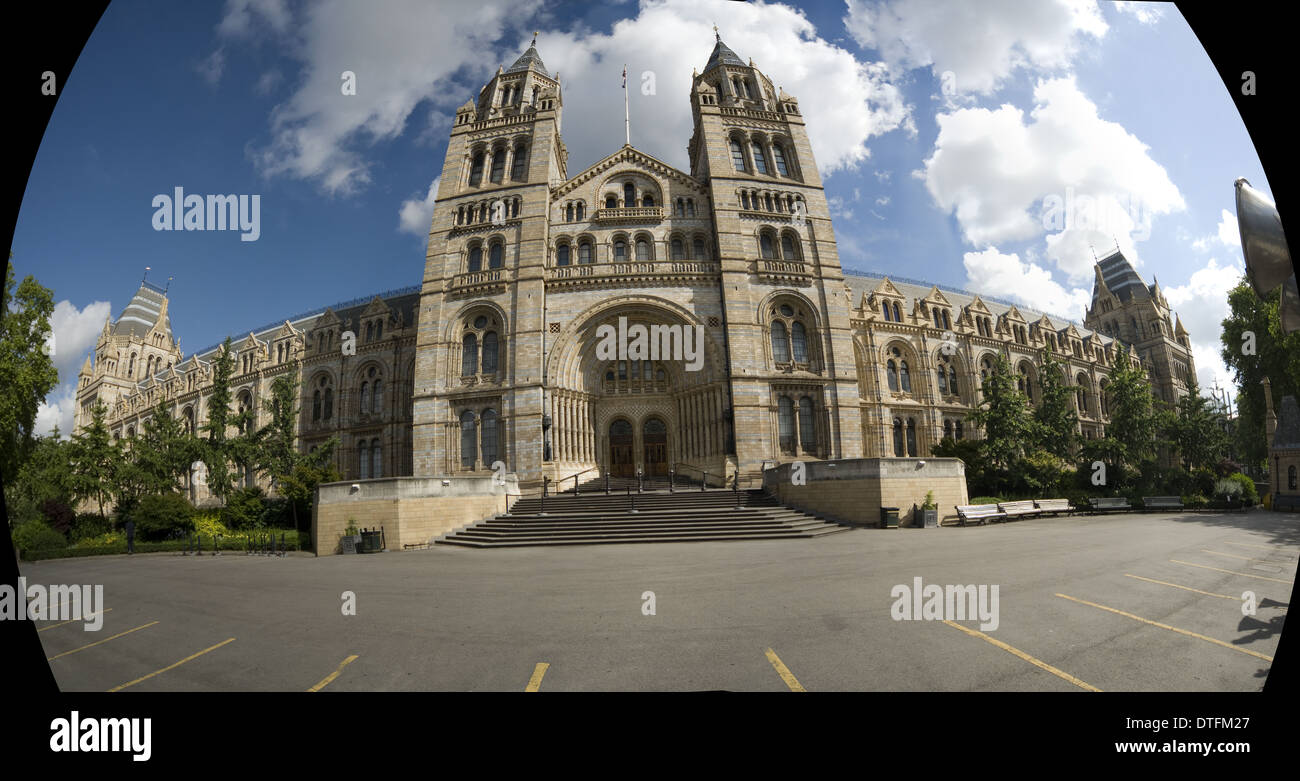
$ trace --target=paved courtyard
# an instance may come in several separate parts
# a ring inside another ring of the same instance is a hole
[[[1249,513],[1062,517],[970,528],[858,530],[811,540],[585,546],[481,550],[447,547],[364,556],[286,557],[144,555],[46,561],[20,567],[29,584],[103,584],[106,610],[99,632],[83,632],[80,623],[39,622],[41,639],[56,680],[64,691],[355,691],[380,690],[565,691],[801,690],[962,691],[1258,691],[1265,682],[1286,614],[1300,548],[1300,517],[1255,510]],[[891,590],[921,577],[923,584],[999,586],[999,626],[982,633],[979,620],[893,620]],[[1242,592],[1255,592],[1256,615],[1242,615]],[[342,615],[343,592],[354,592],[356,615]],[[655,615],[643,614],[644,592],[653,592]]]

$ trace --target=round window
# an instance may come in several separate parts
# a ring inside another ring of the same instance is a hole
[[[790,317],[793,316],[793,310],[791,306],[787,305],[781,305],[780,310],[781,314],[786,317]]]
[[[479,329],[484,328],[487,324],[487,318],[481,315],[475,319],[474,323],[474,327]]]

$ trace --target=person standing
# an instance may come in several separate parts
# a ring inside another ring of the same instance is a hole
[[[127,545],[127,550],[128,554],[133,554],[133,547],[135,531],[135,526],[133,520],[128,519],[125,526]]]

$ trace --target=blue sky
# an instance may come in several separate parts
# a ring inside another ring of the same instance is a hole
[[[170,283],[171,319],[185,354],[259,325],[323,305],[420,283],[430,215],[452,115],[500,66],[509,67],[537,30],[539,54],[564,85],[564,127],[571,177],[623,143],[621,70],[628,66],[633,145],[686,169],[689,74],[708,60],[716,23],[726,44],[799,100],[825,182],[843,265],[987,292],[1079,320],[1091,289],[1092,245],[1100,255],[1118,243],[1148,281],[1155,275],[1191,334],[1202,385],[1229,381],[1217,356],[1218,321],[1227,313],[1225,294],[1242,269],[1231,183],[1239,175],[1270,191],[1248,135],[1210,60],[1173,5],[1055,0],[996,0],[951,4],[907,0],[740,4],[694,0],[599,4],[504,0],[463,2],[230,0],[224,3],[116,2],[109,6],[63,89],[29,180],[14,240],[16,274],[32,273],[55,292],[56,361],[62,381],[40,412],[37,429],[70,428],[74,377],[107,316],[120,313],[149,265],[151,282]],[[196,194],[259,194],[261,237],[245,243],[235,231],[154,231],[152,198],[179,187]],[[1064,225],[1043,222],[1052,197],[1073,206]],[[357,95],[341,95],[340,75],[356,73]]]

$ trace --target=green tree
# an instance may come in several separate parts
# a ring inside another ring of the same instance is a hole
[[[341,477],[331,459],[332,452],[338,443],[337,437],[332,437],[325,444],[312,453],[306,454],[295,466],[292,472],[282,478],[279,485],[279,491],[290,504],[296,529],[302,530],[299,524],[299,508],[308,512],[314,500],[317,487],[322,483],[337,482]]]
[[[233,424],[230,409],[231,398],[230,381],[234,368],[234,359],[231,347],[231,340],[228,336],[220,349],[214,364],[213,383],[209,403],[208,421],[201,427],[206,436],[202,449],[202,458],[208,469],[208,486],[213,495],[224,501],[234,489],[235,474],[231,467],[235,455],[228,436],[228,428]]]
[[[1117,445],[1112,452],[1118,459],[1118,463],[1111,465],[1121,467],[1125,479],[1154,463],[1158,445],[1157,438],[1160,422],[1149,382],[1143,370],[1130,364],[1128,347],[1121,344],[1108,387],[1109,404],[1111,423],[1106,429],[1107,437]]]
[[[104,515],[104,505],[114,497],[123,458],[120,444],[112,438],[105,422],[107,409],[101,401],[92,406],[90,422],[72,437],[70,452],[71,459],[70,468],[71,473],[70,486],[72,495],[76,500],[91,499],[97,502],[100,515]]]
[[[168,491],[183,491],[192,461],[199,455],[198,440],[187,431],[183,422],[172,415],[164,402],[159,401],[148,420],[143,425],[140,439],[132,449],[132,462],[139,473],[143,491],[150,493],[162,493]]]
[[[73,504],[70,442],[61,438],[57,425],[50,435],[36,437],[34,445],[27,459],[19,468],[15,478],[5,481],[5,501],[11,527],[41,516],[41,507],[49,500]]]
[[[1260,466],[1266,463],[1264,379],[1270,380],[1275,408],[1285,395],[1300,395],[1300,333],[1287,335],[1282,332],[1279,314],[1280,290],[1276,290],[1265,299],[1260,298],[1244,278],[1227,294],[1231,315],[1222,321],[1222,359],[1232,369],[1238,390],[1237,399],[1238,411],[1236,449],[1243,462]]]
[[[53,364],[47,342],[52,332],[49,321],[54,309],[52,292],[29,275],[15,289],[12,265],[6,265],[3,293],[0,297],[0,476],[12,481],[34,446],[34,425],[40,403],[58,383],[58,374]]]
[[[272,383],[269,396],[263,402],[264,410],[271,415],[268,423],[255,434],[257,446],[257,468],[278,483],[291,473],[303,457],[296,444],[299,409],[297,405],[299,386],[297,371],[297,362],[293,361],[286,372],[277,377]]]
[[[1201,467],[1208,468],[1217,464],[1226,454],[1229,442],[1220,415],[1212,410],[1209,399],[1200,395],[1199,389],[1194,378],[1190,382],[1188,395],[1180,398],[1168,422],[1167,438],[1177,450],[1185,468],[1190,469]]]
[[[1029,414],[1027,398],[1018,389],[1009,364],[1005,356],[998,354],[991,373],[982,383],[983,404],[970,415],[970,421],[984,433],[982,452],[991,467],[1006,474],[1023,455],[1031,438],[1032,419]]]
[[[1078,417],[1074,402],[1075,388],[1065,384],[1062,364],[1056,360],[1050,351],[1043,350],[1039,373],[1040,401],[1034,412],[1033,443],[1036,448],[1051,454],[1063,460],[1068,460],[1073,457],[1077,441]]]

